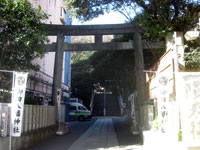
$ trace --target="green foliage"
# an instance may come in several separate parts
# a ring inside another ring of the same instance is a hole
[[[69,8],[71,8],[78,18],[84,21],[88,21],[101,15],[112,10],[117,11],[121,13],[126,17],[129,22],[136,21],[141,30],[143,35],[143,39],[148,39],[148,41],[157,41],[164,40],[164,37],[169,33],[173,31],[181,31],[185,32],[189,29],[193,28],[198,20],[200,12],[199,1],[195,1],[191,0],[187,1],[183,0],[176,0],[170,1],[162,0],[117,0],[67,0],[67,4]],[[131,52],[103,52],[96,52],[90,57],[90,61],[86,61],[89,66],[92,75],[101,85],[105,86],[109,86],[113,89],[117,89],[117,87],[124,88],[128,91],[133,91],[134,87],[134,70],[133,72],[134,64],[134,54]],[[185,57],[186,63],[187,68],[192,68],[197,69],[199,65],[199,48],[192,47],[194,48],[188,52],[192,53]],[[144,51],[144,58],[145,68],[149,67],[164,53],[163,49],[159,49],[158,51]],[[132,35],[117,35],[113,41],[127,41],[132,39]],[[107,80],[111,80],[115,82],[109,83],[104,81]],[[139,8],[141,9],[138,13],[134,11]],[[132,17],[136,14],[135,18]],[[128,9],[133,11],[127,11]],[[82,67],[81,71],[84,70]]]
[[[24,104],[35,105],[42,105],[41,100],[39,98],[35,97],[33,93],[27,92],[26,93],[24,103]]]
[[[79,62],[79,61],[88,59],[94,52],[95,51],[87,51],[85,52],[77,52],[72,54],[72,56],[71,63],[74,64]]]
[[[186,69],[186,71],[200,71],[200,39],[198,39],[194,41],[188,41],[186,44],[185,50],[186,52],[184,58],[186,65],[185,63]]]
[[[183,131],[179,130],[178,135],[178,141],[183,141],[182,132]]]
[[[118,51],[117,52],[111,51],[101,51],[99,52],[94,52],[89,58],[84,60],[80,60],[72,65],[72,93],[74,97],[79,97],[79,98],[84,100],[85,104],[88,106],[91,95],[92,90],[96,87],[93,85],[98,83],[102,86],[106,86],[107,90],[109,90],[113,92],[117,95],[119,94],[119,90],[122,90],[119,88],[123,88],[126,89],[126,92],[131,93],[134,89],[134,76],[135,78],[134,69],[134,55],[133,51],[128,51],[124,52]]]
[[[73,77],[72,75],[72,93],[73,97],[77,97],[83,100],[85,105],[88,106],[89,106],[91,96],[92,92],[92,91],[94,88],[95,79],[92,77],[91,73],[86,72],[74,73],[76,72],[72,73]]]
[[[152,126],[153,130],[157,131],[159,128],[158,117],[156,116],[152,123]]]
[[[127,95],[133,92],[135,88],[135,78],[134,67],[135,59],[134,61],[135,56],[133,51],[98,51],[91,54],[90,52],[82,53],[77,53],[71,57],[74,63],[72,65],[72,93],[78,97],[84,99],[85,95],[89,96],[91,95],[91,91],[94,87],[94,84],[100,84],[100,86],[106,86],[107,90],[109,90],[118,95],[122,88],[127,92]],[[151,66],[154,60],[151,51],[144,51],[145,55],[144,54],[145,67]],[[127,41],[131,40],[132,36],[130,35],[117,35],[112,42]]]
[[[77,97],[83,100],[85,105],[88,106],[89,106],[90,98],[92,93],[94,82],[95,84],[95,80],[93,77],[91,73],[92,71],[92,67],[90,64],[89,60],[85,58],[87,54],[89,58],[89,56],[90,54],[86,52],[83,56],[81,53],[79,53],[73,54],[72,59],[74,63],[72,65],[72,71],[71,69],[72,74],[72,78],[71,82],[72,87],[71,88],[73,97]],[[76,58],[78,57],[79,59]]]
[[[25,101],[24,102],[25,104],[36,105],[37,103],[34,98],[34,95],[31,93],[26,92],[25,97]]]
[[[191,0],[187,1],[183,0],[174,0],[172,1],[162,0],[108,0],[67,0],[67,4],[68,8],[72,8],[73,12],[75,12],[77,17],[78,18],[84,21],[88,21],[101,15],[112,10],[120,12],[129,22],[133,21],[133,20],[137,22],[141,28],[145,31],[145,35],[149,38],[154,41],[158,41],[163,39],[169,32],[176,31],[186,31],[191,28],[195,26],[195,24],[199,17],[200,8],[199,6],[200,2]],[[140,10],[137,13],[136,10]]]
[[[13,2],[10,0],[0,0],[0,68],[10,70],[27,70],[31,69],[34,70],[38,70],[39,66],[32,64],[32,60],[38,57],[42,57],[44,52],[43,44],[48,40],[43,30],[44,29],[41,23],[41,20],[46,19],[47,15],[38,8],[34,9],[32,8],[30,3],[21,0],[17,0]]]
[[[0,91],[0,102],[3,103],[11,103],[11,96],[12,96],[10,92],[6,91],[2,91],[1,93]]]
[[[149,49],[147,52],[147,50],[143,51],[144,59],[144,65],[145,69],[147,69],[153,65],[160,57],[165,52],[164,47],[160,49],[152,49],[150,44],[149,43],[149,40],[150,39],[144,38],[143,37],[143,42],[144,40],[147,44],[149,44]],[[133,35],[131,34],[122,34],[124,35],[120,34],[122,35],[115,35],[113,40],[111,41],[114,42],[127,42],[131,40],[133,40]],[[134,55],[132,59],[133,59],[134,62]],[[126,59],[125,57],[124,59]]]
[[[0,102],[6,103],[10,103],[11,102],[11,98],[12,94],[11,93],[12,89],[12,85],[13,75],[12,73],[4,72],[0,72],[0,90],[1,88],[0,93]]]
[[[135,78],[134,71],[134,55],[133,51],[102,51],[98,52],[95,52],[90,58],[90,62],[94,69],[92,73],[95,78],[101,85],[111,89],[111,91],[116,90],[118,87],[123,88],[130,92],[134,90],[134,76]]]
[[[198,20],[200,11],[199,2],[189,1],[190,2],[180,0],[170,1],[163,1],[157,0],[150,2],[149,8],[144,8],[144,12],[136,16],[135,21],[137,21],[138,22],[141,29],[145,30],[145,35],[151,39],[153,41],[158,41],[163,40],[166,35],[171,32],[176,31],[180,31],[184,32],[193,27],[196,25],[196,21]]]

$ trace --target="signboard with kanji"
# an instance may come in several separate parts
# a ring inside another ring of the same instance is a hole
[[[169,96],[169,91],[168,91],[169,89],[168,84],[169,86],[169,81],[168,76],[164,74],[160,74],[158,80],[158,94],[157,92],[158,98],[158,114],[159,128],[162,133],[166,133],[168,120],[167,117],[168,119],[168,112]]]
[[[58,114],[58,120],[60,121],[61,107],[61,89],[57,89],[57,100]]]
[[[21,135],[21,131],[22,119],[23,114],[24,100],[26,88],[27,77],[28,73],[26,73],[14,72],[14,84],[12,96],[11,113],[11,123],[12,127],[11,131],[11,135],[15,137],[19,137]]]
[[[181,112],[180,111],[181,115],[182,137],[184,142],[187,143],[188,146],[197,146],[199,149],[200,145],[200,73],[198,72],[185,72],[183,73],[179,73],[178,76],[178,85],[177,90],[178,98],[180,102]]]

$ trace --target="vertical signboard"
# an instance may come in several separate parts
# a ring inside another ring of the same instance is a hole
[[[11,119],[11,124],[12,126],[11,131],[11,135],[15,137],[19,137],[21,135],[21,131],[22,119],[23,114],[24,100],[26,87],[27,77],[28,73],[26,73],[14,72],[14,84],[12,96]]]
[[[58,113],[58,117],[59,127],[58,131],[60,131],[60,127],[61,115],[61,89],[57,89],[57,101]]]
[[[166,133],[167,126],[168,110],[169,95],[168,88],[169,90],[168,86],[168,82],[169,82],[167,75],[161,74],[160,73],[158,80],[158,113],[159,129],[160,129],[162,133]]]
[[[57,100],[58,114],[58,119],[60,123],[61,108],[61,89],[58,89],[57,92]]]
[[[177,90],[178,98],[180,103],[181,111],[181,119],[182,133],[183,141],[189,146],[198,146],[199,149],[200,145],[200,73],[196,73],[189,72],[185,73],[178,73],[178,80],[179,82],[177,86]]]

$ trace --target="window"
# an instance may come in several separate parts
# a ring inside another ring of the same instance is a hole
[[[70,110],[76,110],[76,106],[70,106]]]
[[[78,106],[78,109],[81,110],[87,110],[83,107],[81,106]]]

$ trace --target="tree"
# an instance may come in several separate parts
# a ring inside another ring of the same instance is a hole
[[[195,71],[200,71],[200,38],[196,39],[198,40],[190,41],[188,41],[186,45],[185,51],[186,51],[184,58],[186,63],[185,65],[186,67],[186,71],[192,71],[197,72]]]
[[[152,41],[157,41],[164,40],[164,37],[169,33],[175,31],[180,31],[184,32],[196,26],[200,13],[199,1],[187,0],[145,0],[68,0],[67,3],[68,7],[72,8],[72,11],[75,12],[78,18],[84,21],[88,21],[101,15],[112,10],[117,11],[124,15],[128,22],[132,22],[137,23],[140,28],[142,34],[142,38]],[[100,82],[103,86],[107,84],[104,80],[111,80],[116,81],[114,87],[118,86],[129,89],[135,88],[129,83],[133,83],[134,79],[134,73],[133,68],[129,68],[134,61],[134,55],[130,52],[116,53],[118,52],[95,52],[90,59],[93,69],[92,73],[96,80]],[[155,52],[149,51],[144,51],[144,58],[145,68],[149,67],[166,51],[163,49]],[[132,35],[117,35],[115,41],[127,41],[132,39]],[[190,56],[186,60],[192,60],[199,61],[199,58],[194,55],[192,55],[196,58]],[[199,62],[194,64],[196,68],[198,66]],[[197,49],[195,54],[200,53]],[[196,48],[192,48],[190,52]],[[190,66],[189,63],[185,65]]]
[[[47,37],[45,34],[44,29],[41,23],[41,20],[46,19],[48,16],[38,8],[34,10],[31,6],[31,4],[22,0],[15,0],[13,3],[12,0],[0,0],[0,70],[12,70],[19,71],[38,70],[39,66],[32,63],[32,59],[33,60],[38,57],[42,57],[44,53],[44,49],[43,44],[47,41]],[[0,102],[9,102],[9,99],[11,99],[11,93],[10,93],[12,86],[12,74],[8,73],[0,72],[0,90],[1,88],[0,97]]]
[[[41,20],[46,19],[48,16],[38,8],[36,9],[32,8],[30,3],[21,0],[12,2],[11,0],[0,0],[0,69],[13,70],[38,70],[39,66],[32,63],[32,59],[33,60],[38,57],[42,57],[44,53],[44,49],[43,44],[48,40],[45,34],[44,29],[41,23]]]
[[[76,16],[82,20],[87,21],[97,17],[100,15],[102,15],[106,12],[110,12],[111,10],[118,11],[123,14],[126,18],[128,20],[133,20],[131,12],[132,13],[136,13],[135,8],[136,7],[135,3],[130,0],[67,0],[66,2],[68,7],[70,8]]]
[[[71,62],[72,60],[72,64],[75,64],[82,60],[86,60],[95,52],[93,51],[90,51],[86,52],[76,52],[72,53],[72,57]]]
[[[76,12],[77,17],[85,21],[90,20],[104,14],[106,12],[112,11],[117,11],[124,15],[129,22],[133,21],[133,20],[137,22],[141,28],[141,29],[145,30],[145,35],[149,37],[152,40],[156,41],[160,40],[164,38],[167,33],[174,31],[185,31],[190,28],[195,26],[195,22],[198,20],[199,16],[200,8],[199,6],[200,2],[192,0],[157,0],[67,0],[67,4],[72,10]],[[138,9],[140,11],[134,11]],[[133,17],[138,16],[135,18]]]
[[[200,2],[191,0],[190,1],[182,0],[171,0],[167,1],[153,0],[154,1],[150,1],[149,0],[150,4],[146,5],[138,3],[143,9],[142,13],[136,16],[135,20],[138,22],[140,27],[144,30],[145,30],[145,35],[151,39],[149,40],[155,41],[164,40],[164,37],[169,33],[174,31],[178,31],[185,32],[190,29],[196,26],[197,21],[200,16],[199,11],[200,13],[200,8],[199,6]]]
[[[88,58],[90,57],[93,52],[85,52],[83,53],[74,53],[72,56],[72,71],[71,69],[72,74],[71,87],[72,95],[73,97],[77,97],[83,100],[84,104],[87,106],[89,106],[91,95],[94,88],[94,83],[96,83],[96,80],[93,78],[92,73],[93,68],[92,67],[90,63]],[[78,58],[80,59],[77,59]]]
[[[119,95],[119,90],[123,88],[124,89],[126,89],[126,91],[130,92],[134,91],[135,87],[135,83],[134,81],[135,77],[134,68],[134,52],[132,51],[98,51],[100,52],[95,52],[90,58],[90,62],[93,68],[92,76],[102,85],[100,86],[106,87],[113,92],[118,95]]]

